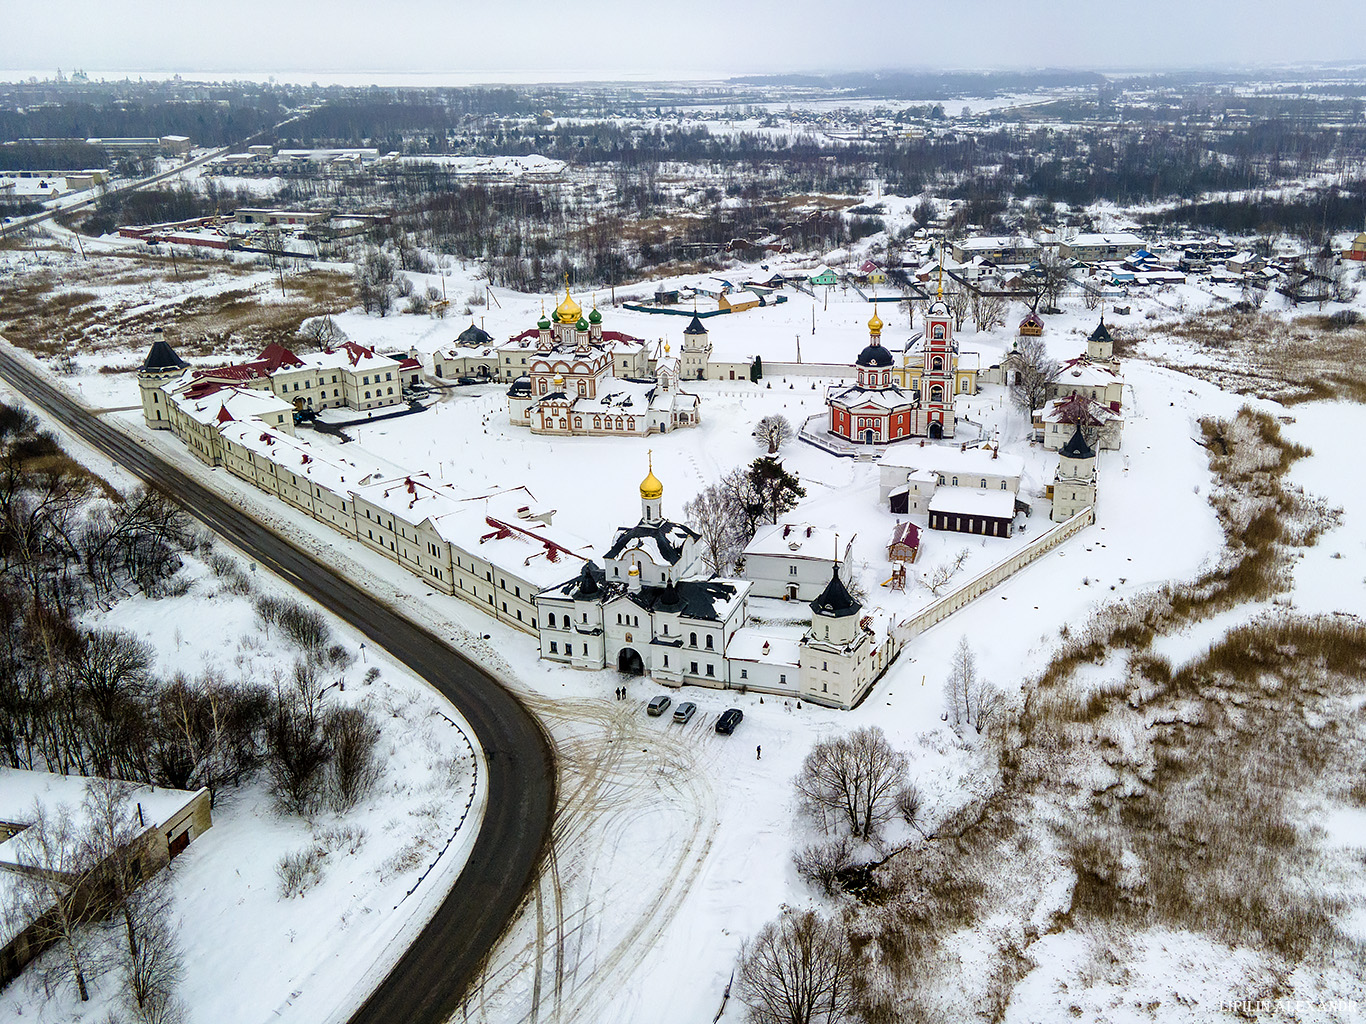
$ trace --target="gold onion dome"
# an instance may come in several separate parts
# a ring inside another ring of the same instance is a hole
[[[653,473],[651,457],[649,473],[640,486],[640,492],[642,500],[657,500],[662,498],[663,484]]]
[[[575,324],[582,318],[582,308],[570,295],[567,283],[564,298],[556,309],[556,318],[560,324]]]
[[[872,317],[868,322],[868,327],[870,334],[876,335],[881,333],[884,323],[880,318],[875,310]]]

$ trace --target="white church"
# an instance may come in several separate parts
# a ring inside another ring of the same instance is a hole
[[[636,525],[618,528],[600,566],[589,559],[575,577],[539,593],[536,599],[541,658],[585,671],[614,668],[626,675],[643,675],[668,686],[696,685],[750,690],[794,697],[833,707],[851,708],[862,699],[893,658],[896,648],[889,636],[879,640],[860,603],[849,594],[834,561],[816,597],[811,602],[812,624],[799,641],[750,624],[750,601],[756,584],[748,579],[710,576],[702,559],[698,534],[690,526],[665,519],[662,506],[663,486],[651,468],[640,488],[642,516]]]

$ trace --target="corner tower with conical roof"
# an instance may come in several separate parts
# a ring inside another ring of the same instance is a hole
[[[170,415],[166,395],[162,389],[163,385],[182,376],[188,368],[187,364],[177,356],[159,328],[154,332],[156,336],[143,363],[137,371],[138,381],[145,422],[151,429],[171,429]]]
[[[864,625],[861,603],[852,596],[840,576],[840,569],[837,562],[825,589],[810,605],[812,612],[812,628],[803,638],[799,647],[800,695],[805,699],[829,706],[850,708],[862,698],[875,679],[875,653],[871,633]]]
[[[1050,519],[1056,523],[1065,522],[1083,509],[1094,506],[1097,495],[1096,453],[1084,437],[1081,424],[1077,423],[1072,437],[1059,449],[1059,462],[1053,484],[1053,503]]]
[[[685,379],[706,379],[712,348],[708,330],[701,319],[694,310],[694,315],[684,331],[681,358],[680,376]]]

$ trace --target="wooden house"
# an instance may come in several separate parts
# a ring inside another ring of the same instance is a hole
[[[1019,324],[1018,332],[1021,337],[1037,337],[1042,335],[1044,325],[1042,320],[1035,311],[1031,311],[1027,315]]]
[[[902,522],[897,524],[887,550],[888,559],[894,562],[903,563],[916,561],[920,544],[919,528],[914,524],[909,522]]]

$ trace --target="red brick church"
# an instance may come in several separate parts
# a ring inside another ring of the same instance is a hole
[[[914,391],[896,384],[892,353],[881,342],[883,323],[875,311],[868,325],[871,339],[856,359],[856,384],[831,386],[826,399],[830,412],[829,431],[855,444],[882,445],[913,437],[941,438],[954,436],[954,343],[952,321],[947,305],[940,296],[927,311],[922,352],[923,364]]]

